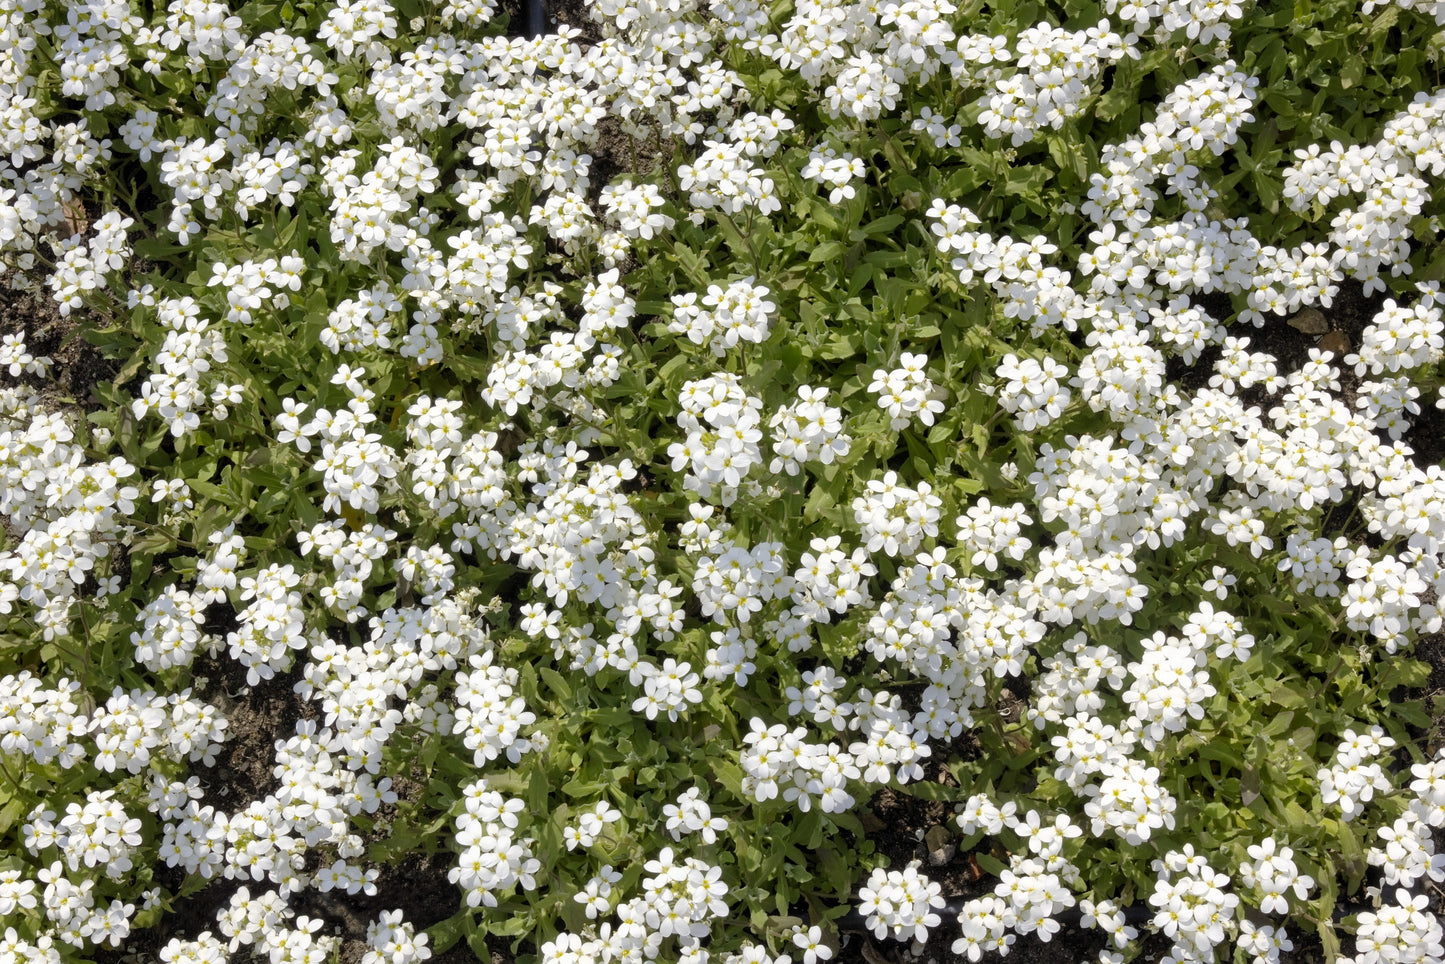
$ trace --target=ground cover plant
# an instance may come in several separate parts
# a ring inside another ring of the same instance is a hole
[[[12,286],[32,289],[108,375],[81,388],[35,347],[50,330],[4,333],[0,398],[0,906],[0,961],[112,961],[152,931],[167,935],[147,960],[407,963],[462,950],[550,964],[658,960],[812,964],[836,956],[850,914],[882,945],[926,942],[973,961],[1056,935],[1066,917],[1100,933],[1100,962],[1129,960],[1149,937],[1175,961],[1273,961],[1308,937],[1333,961],[1440,961],[1445,775],[1416,644],[1442,630],[1444,266],[1435,184],[1445,170],[1444,3],[1282,2],[597,2],[550,35],[524,39],[488,0],[0,1],[0,241]],[[447,866],[453,905],[434,923],[382,907],[349,944],[332,927],[396,865],[420,856]],[[874,842],[884,800],[941,805],[924,862],[890,861]],[[303,707],[281,732],[245,730],[259,693],[288,693]],[[987,890],[949,906],[944,867],[966,866]],[[265,751],[240,779],[238,741]]]

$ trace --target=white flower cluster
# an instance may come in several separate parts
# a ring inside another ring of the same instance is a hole
[[[1065,767],[1075,778],[1091,771],[1103,774],[1103,779],[1097,784],[1087,784],[1081,790],[1089,798],[1083,809],[1091,821],[1091,831],[1097,837],[1111,830],[1130,845],[1136,846],[1150,838],[1155,830],[1175,828],[1174,813],[1177,805],[1171,794],[1159,785],[1160,770],[1123,755],[1120,735],[1115,734],[1113,741],[1099,738],[1110,735],[1105,732],[1087,740],[1079,740],[1073,751],[1078,768]],[[1062,744],[1055,740],[1056,749],[1061,751],[1074,741],[1072,733]],[[1085,748],[1091,749],[1091,753],[1079,752]]]
[[[24,848],[37,858],[54,849],[62,857],[42,866],[32,881],[17,869],[0,874],[0,907],[9,915],[20,909],[40,912],[50,925],[44,945],[49,949],[52,937],[78,948],[107,943],[118,948],[128,935],[136,906],[114,898],[106,905],[98,905],[95,893],[96,879],[86,876],[76,881],[66,874],[67,865],[71,874],[82,873],[81,868],[98,869],[106,878],[124,878],[133,867],[132,854],[141,841],[141,821],[128,816],[112,790],[88,792],[84,806],[72,801],[60,821],[43,804],[32,809],[22,827]],[[11,944],[18,943],[13,927],[5,935]],[[14,959],[60,961],[59,956]]]
[[[119,878],[133,868],[132,855],[141,842],[141,820],[128,816],[113,790],[88,792],[84,806],[73,801],[67,805],[65,814],[57,823],[55,813],[41,806],[31,811],[26,824],[27,848],[35,857],[51,847],[56,848],[72,873],[78,871],[82,864],[88,868],[99,868],[108,878]]]
[[[749,732],[745,737],[740,760],[744,773],[741,792],[760,803],[780,797],[805,812],[811,810],[815,797],[823,813],[844,813],[853,806],[854,799],[846,790],[848,778],[857,778],[860,772],[852,756],[833,743],[824,745],[807,743],[807,729],[800,727],[790,730],[783,723],[768,727],[761,719],[751,718]]]
[[[1387,653],[1393,655],[1403,645],[1408,645],[1407,632],[1411,627],[1410,611],[1421,606],[1423,596],[1430,587],[1416,567],[1400,557],[1385,555],[1373,561],[1368,550],[1362,548],[1353,554],[1344,568],[1346,576],[1352,580],[1344,589],[1341,599],[1347,627],[1359,631],[1367,631],[1382,643]]]
[[[696,224],[703,223],[705,211],[717,210],[727,215],[735,215],[750,207],[765,215],[778,211],[782,204],[775,194],[775,184],[762,167],[752,166],[755,158],[770,159],[781,146],[781,134],[793,128],[793,122],[778,110],[766,117],[752,113],[733,121],[719,138],[705,140],[701,151],[692,163],[680,165],[677,170],[679,188],[689,192],[689,202],[694,209],[689,218]]]
[[[659,589],[659,576],[651,565],[653,556],[640,515],[620,489],[637,471],[625,458],[620,464],[593,463],[583,475],[577,469],[588,453],[571,442],[564,447],[548,442],[538,451],[534,444],[526,445],[520,458],[524,467],[521,479],[532,482],[536,499],[518,510],[508,505],[505,528],[500,532],[498,552],[504,558],[516,557],[524,568],[536,571],[534,583],[545,588],[555,605],[564,607],[570,598],[603,607],[621,631],[614,654],[619,655],[624,634],[628,639],[642,627],[642,603]],[[670,620],[658,609],[654,616],[660,630],[668,627]],[[525,630],[536,633],[542,624],[523,624]],[[556,627],[546,629],[549,638],[558,638]],[[593,653],[577,651],[585,664]],[[638,609],[623,611],[629,603],[638,603]]]
[[[38,881],[45,884],[40,904],[43,909],[43,918],[49,926],[34,947],[21,939],[13,927],[7,927],[4,938],[0,940],[0,953],[14,953],[16,961],[38,960],[50,964],[59,964],[63,959],[56,940],[80,949],[102,944],[120,947],[130,932],[131,919],[137,907],[114,897],[108,905],[98,905],[94,879],[86,879],[77,883],[64,874],[64,865],[58,860],[37,871]],[[16,901],[34,909],[36,904],[33,884],[17,894]],[[28,916],[40,917],[32,912]]]
[[[936,148],[942,150],[948,147],[959,147],[962,143],[961,136],[963,128],[961,124],[950,124],[948,116],[934,112],[930,107],[925,106],[921,110],[919,116],[913,119],[910,126],[913,131],[926,133],[933,141]]]
[[[7,370],[12,378],[18,378],[24,373],[45,377],[49,372],[54,360],[46,356],[35,356],[28,350],[23,332],[0,336],[0,369]]]
[[[1338,268],[1365,282],[1365,292],[1385,289],[1379,272],[1388,266],[1393,276],[1409,273],[1411,224],[1428,197],[1428,183],[1415,173],[1438,175],[1445,170],[1445,92],[1421,92],[1416,94],[1411,104],[1385,124],[1382,136],[1375,144],[1345,146],[1336,141],[1324,152],[1316,145],[1295,152],[1296,163],[1285,171],[1283,197],[1294,210],[1304,212],[1317,205],[1322,212],[1336,198],[1362,193],[1365,199],[1358,208],[1341,210],[1331,221],[1332,260]]]
[[[785,586],[778,581],[779,576],[786,578],[782,564],[781,543],[761,543],[749,550],[739,545],[718,546],[724,550],[718,557],[703,555],[698,560],[693,586],[704,617],[710,617],[720,624],[725,624],[729,617],[745,623]]]
[[[855,548],[850,555],[841,549],[841,536],[833,535],[826,538],[812,538],[808,551],[801,555],[799,568],[794,571],[791,597],[794,604],[790,614],[809,622],[830,622],[833,613],[843,614],[850,608],[869,601],[868,580],[877,573],[877,568],[869,560],[867,552],[861,547]]]
[[[218,913],[222,934],[233,929],[238,935],[227,946],[206,929],[195,939],[173,938],[159,951],[159,960],[168,964],[225,964],[240,943],[248,944],[274,964],[320,964],[340,952],[341,939],[337,936],[319,933],[325,924],[323,920],[302,915],[293,917],[295,912],[283,904],[278,906],[268,895],[253,899],[243,889],[235,896],[244,898]]]
[[[382,489],[390,490],[395,486],[400,464],[395,450],[383,442],[381,433],[367,432],[367,426],[377,419],[367,405],[373,393],[356,381],[347,388],[355,393],[347,408],[332,412],[326,409],[318,409],[313,420],[300,428],[298,438],[292,442],[301,450],[300,437],[322,436],[321,454],[312,467],[323,474],[322,484],[327,494],[321,503],[327,512],[341,513],[343,504],[370,513],[378,512]]]
[[[687,434],[686,441],[671,443],[667,453],[674,471],[688,470],[683,487],[709,500],[715,496],[725,507],[736,501],[738,489],[754,466],[762,462],[761,400],[746,394],[737,375],[720,372],[707,379],[686,382],[679,397],[682,408],[677,417],[679,427]]]
[[[399,136],[380,146],[381,153],[372,169],[358,178],[354,172],[360,152],[354,149],[344,151],[328,159],[322,168],[323,182],[331,200],[330,233],[343,259],[364,261],[380,248],[398,252],[429,228],[424,211],[408,217],[418,196],[436,192],[438,171],[430,157],[408,144]]]
[[[817,724],[828,723],[834,730],[842,731],[846,728],[848,716],[854,707],[849,703],[839,703],[834,695],[844,690],[845,679],[825,665],[815,669],[802,671],[801,681],[804,685],[803,689],[793,686],[788,687],[785,694],[790,701],[788,710],[790,717],[809,713]]]
[[[1106,0],[1105,11],[1133,24],[1137,32],[1142,34],[1153,25],[1153,39],[1162,44],[1168,43],[1173,32],[1182,31],[1189,40],[1204,44],[1228,40],[1230,36],[1229,20],[1237,20],[1243,16],[1243,7],[1235,0],[1179,0]]]
[[[1208,191],[1200,188],[1188,171],[1174,163],[1176,154],[1207,150],[1218,156],[1237,140],[1240,127],[1254,119],[1250,112],[1259,80],[1243,73],[1232,60],[1214,65],[1210,70],[1180,84],[1165,97],[1154,122],[1142,124],[1139,137],[1118,145],[1107,145],[1101,154],[1101,165],[1107,173],[1091,173],[1088,200],[1079,209],[1101,226],[1110,221],[1121,222],[1137,230],[1148,222],[1157,195],[1152,186],[1160,176],[1185,175],[1171,180],[1171,187],[1189,193],[1192,204],[1200,210],[1207,206]]]
[[[844,413],[840,409],[827,404],[828,389],[799,386],[797,401],[778,409],[769,421],[774,457],[768,468],[771,473],[785,472],[789,475],[798,475],[804,463],[815,460],[826,466],[848,455],[853,440],[844,430]]]
[[[1009,825],[1013,832],[1029,841],[1030,850],[1039,854],[1054,852],[1049,857],[1013,855],[1009,868],[1001,872],[993,893],[1008,902],[1002,918],[1008,927],[1021,935],[1037,934],[1040,941],[1049,942],[1062,928],[1054,916],[1077,902],[1066,883],[1077,879],[1077,869],[1059,856],[1058,852],[1066,836],[1077,836],[1083,832],[1063,817],[1061,824],[1044,824],[1037,811],[1028,811],[1024,820],[1012,818]],[[961,922],[974,915],[966,911]],[[974,925],[975,932],[985,929]]]
[[[890,416],[892,429],[896,431],[909,427],[915,419],[927,426],[933,425],[936,416],[944,411],[943,392],[936,388],[927,373],[928,358],[924,355],[904,352],[899,361],[899,367],[893,370],[876,369],[868,390],[878,395],[878,405]]]
[[[902,696],[882,691],[876,693],[861,687],[856,693],[852,716],[849,722],[850,730],[857,731],[862,738],[849,744],[848,753],[866,782],[883,784],[895,779],[901,783],[922,780],[926,774],[922,763],[932,755],[932,751],[921,734],[915,732],[911,722],[911,714],[903,708]]]
[[[321,587],[320,596],[327,605],[350,622],[356,621],[365,611],[360,604],[364,584],[374,571],[375,563],[385,558],[397,536],[396,532],[375,524],[353,531],[344,520],[328,519],[318,523],[309,530],[297,532],[297,541],[303,557],[315,553],[319,562],[329,562],[337,575],[333,583]]]
[[[1007,135],[1015,148],[1030,141],[1045,126],[1056,130],[1083,112],[1085,99],[1094,94],[1093,85],[1108,67],[1129,55],[1138,60],[1140,54],[1133,46],[1133,34],[1126,38],[1113,30],[1108,20],[1102,20],[1095,26],[1076,33],[1044,23],[1024,29],[1013,43],[1018,66],[1027,72],[1001,78],[994,82],[994,91],[982,100],[983,110],[978,119],[988,137],[1001,138]]]
[[[230,939],[228,949],[233,955],[241,946],[254,947],[263,953],[276,933],[278,927],[295,916],[282,891],[270,890],[254,897],[247,886],[240,886],[232,896],[227,907],[220,910],[217,915],[218,928],[224,936]]]
[[[987,954],[1007,955],[1018,938],[1010,929],[1015,921],[1015,916],[1008,903],[996,896],[990,895],[969,900],[965,903],[958,917],[963,934],[950,945],[953,953],[972,962],[979,962]]]
[[[190,665],[197,647],[203,646],[211,650],[220,644],[218,639],[204,636],[200,629],[205,618],[203,600],[176,586],[168,586],[141,610],[144,623],[142,631],[131,633],[130,642],[136,649],[136,658],[154,673],[173,667]]]
[[[1125,666],[1114,649],[1102,644],[1091,644],[1086,634],[1076,633],[1064,642],[1059,653],[1045,658],[1040,665],[1043,671],[1034,682],[1031,704],[1025,714],[1041,730],[1049,724],[1061,724],[1067,717],[1081,717],[1097,714],[1105,705],[1106,693],[1101,686],[1118,693],[1123,689],[1126,678]]]
[[[49,687],[27,670],[0,678],[0,751],[26,755],[41,764],[55,763],[63,769],[69,769],[86,757],[86,749],[79,739],[88,729],[88,723],[76,698],[81,688],[81,682],[62,677]]]
[[[724,630],[714,630],[709,634],[712,644],[707,651],[702,675],[704,679],[719,681],[731,679],[738,687],[745,687],[756,669],[757,643],[755,638],[736,627],[729,627]]]
[[[383,748],[403,721],[420,724],[428,733],[452,733],[454,718],[445,707],[437,708],[437,685],[416,686],[426,672],[453,668],[477,649],[467,628],[472,623],[457,601],[447,598],[426,609],[389,609],[369,621],[370,634],[362,646],[349,647],[318,633],[310,642],[307,663],[294,690],[304,697],[318,700],[345,752],[338,754],[348,768],[378,772]],[[391,704],[394,697],[403,703],[400,709]]]
[[[317,39],[325,42],[346,59],[358,55],[369,61],[389,58],[382,43],[372,43],[378,36],[396,37],[397,23],[394,7],[386,0],[335,0],[318,33]]]
[[[1287,914],[1289,907],[1286,894],[1292,892],[1298,901],[1307,901],[1315,886],[1314,878],[1300,872],[1293,859],[1293,850],[1287,846],[1282,847],[1270,836],[1246,849],[1251,860],[1241,862],[1239,869],[1240,878],[1246,886],[1256,890],[1261,896],[1258,906],[1265,914]]]
[[[1445,880],[1445,854],[1437,854],[1429,811],[1418,801],[1413,801],[1410,807],[1390,825],[1380,827],[1375,831],[1382,843],[1371,848],[1367,855],[1369,865],[1381,867],[1386,885],[1410,887],[1426,875],[1437,884]]]
[[[363,955],[361,964],[417,964],[430,958],[433,954],[428,946],[429,937],[425,932],[417,933],[415,925],[405,920],[401,910],[381,911],[377,919],[368,923],[367,933],[368,951]]]
[[[534,747],[520,731],[536,721],[536,715],[528,710],[523,697],[514,695],[519,676],[516,668],[504,668],[494,664],[492,651],[470,656],[471,672],[456,673],[456,706],[453,732],[464,736],[464,745],[473,752],[474,765],[480,767],[504,755],[513,765]]]
[[[123,538],[125,517],[134,511],[139,490],[123,481],[136,474],[134,466],[118,456],[105,463],[88,463],[84,446],[62,414],[45,411],[37,397],[24,398],[11,389],[0,391],[0,504],[0,510],[21,535],[12,547],[0,553],[0,612],[10,612],[16,599],[30,606],[46,640],[67,632],[77,593],[92,574],[101,579],[114,544]],[[102,593],[110,591],[111,583],[103,583]]]
[[[589,848],[595,845],[607,825],[620,821],[623,815],[604,800],[597,803],[592,811],[582,813],[575,824],[570,824],[564,829],[563,836],[569,851],[579,847]]]
[[[975,962],[991,950],[1006,954],[1018,935],[1037,934],[1040,940],[1048,943],[1061,928],[1054,916],[1077,902],[1069,888],[1078,881],[1078,870],[1062,855],[1065,841],[1083,836],[1083,830],[1062,813],[1050,817],[1032,809],[1019,816],[1013,801],[997,807],[985,794],[974,794],[959,810],[956,820],[966,835],[985,833],[996,836],[1006,830],[1023,841],[1030,855],[1016,852],[995,886],[993,895],[967,901],[958,916],[963,935],[953,944],[953,951]],[[1110,918],[1110,905],[1095,907],[1085,900],[1086,913]],[[1116,929],[1122,929],[1122,914]]]
[[[691,292],[672,296],[673,318],[668,327],[670,331],[687,337],[693,344],[709,346],[715,356],[722,358],[741,342],[761,344],[768,339],[777,305],[767,299],[771,292],[766,286],[756,284],[751,275],[728,284],[726,288],[716,284],[710,284],[698,307],[698,296]]]
[[[914,861],[901,871],[875,868],[866,884],[859,889],[859,912],[865,916],[865,923],[878,940],[890,937],[902,941],[912,940],[920,945],[927,940],[929,928],[936,926],[942,921],[937,911],[945,906],[941,885],[919,872],[918,862]]]
[[[391,347],[392,320],[403,307],[401,300],[392,292],[388,284],[383,280],[371,287],[358,292],[355,298],[344,299],[329,312],[326,326],[319,338],[320,343],[336,354],[343,350],[356,351],[374,347],[383,349]]]
[[[701,797],[697,787],[691,787],[681,793],[675,803],[663,806],[663,814],[667,817],[666,829],[675,841],[680,841],[684,835],[696,833],[702,837],[704,843],[711,844],[716,842],[716,834],[727,829],[729,822],[723,818],[713,817],[709,806]]]
[[[679,857],[670,846],[642,866],[649,876],[642,879],[640,894],[616,907],[616,923],[605,923],[596,937],[590,927],[586,936],[567,932],[541,946],[540,960],[548,964],[601,964],[616,960],[649,959],[656,956],[664,940],[674,937],[680,950],[679,960],[695,964],[703,964],[708,958],[702,942],[712,936],[711,922],[728,914],[729,887],[722,879],[722,868],[693,857]],[[589,920],[609,911],[616,884],[623,878],[608,865],[575,898],[586,906]]]
[[[1134,545],[1170,545],[1183,535],[1185,519],[1198,508],[1191,492],[1185,486],[1161,486],[1164,467],[1154,460],[1146,461],[1127,448],[1116,447],[1111,439],[1085,435],[1063,450],[1044,442],[1035,472],[1029,477],[1042,522],[1059,524],[1055,541],[1059,551],[1045,549],[1042,563],[1048,576],[1033,581],[1047,604],[1039,607],[1047,622],[1059,596],[1069,601],[1072,614],[1090,621],[1136,612],[1148,590],[1130,578]]]
[[[292,664],[293,651],[307,648],[311,640],[305,630],[301,594],[293,590],[301,581],[293,566],[271,564],[240,581],[241,600],[252,600],[239,614],[240,629],[228,633],[226,642],[232,656],[247,668],[247,685],[256,686],[264,679],[271,679],[278,672],[286,672]]]
[[[970,565],[985,567],[990,572],[997,572],[1000,554],[1014,561],[1022,560],[1033,544],[1021,534],[1023,526],[1032,524],[1033,520],[1028,516],[1022,503],[994,506],[987,497],[981,499],[955,520],[957,541],[970,553]]]
[[[655,210],[664,206],[666,202],[656,186],[649,184],[634,185],[630,179],[625,178],[602,189],[600,200],[609,218],[616,222],[620,231],[628,238],[652,238],[657,231],[669,231],[675,224],[673,217]]]
[[[1361,345],[1357,351],[1344,357],[1344,364],[1353,366],[1358,375],[1406,371],[1445,361],[1445,319],[1442,314],[1438,285],[1420,285],[1422,297],[1412,308],[1398,305],[1394,299],[1386,299],[1380,310],[1361,334]]]
[[[1332,540],[1321,537],[1311,538],[1308,532],[1293,532],[1286,540],[1283,556],[1278,563],[1279,570],[1290,572],[1300,592],[1312,592],[1319,597],[1339,597],[1341,593],[1340,578],[1345,568],[1354,557],[1354,551],[1342,535]]]
[[[204,404],[207,396],[201,377],[211,372],[213,363],[222,364],[229,358],[225,339],[200,313],[200,307],[191,297],[155,300],[148,292],[131,292],[131,308],[141,305],[154,308],[157,320],[168,333],[156,358],[160,368],[151,373],[141,389],[141,395],[132,404],[132,411],[138,419],[152,411],[168,424],[171,434],[178,437],[194,432],[200,425],[200,415],[196,410]]]
[[[83,293],[95,290],[105,284],[106,275],[125,268],[132,254],[125,231],[135,222],[113,211],[105,214],[94,224],[95,234],[87,243],[79,234],[59,243],[56,250],[58,264],[48,280],[60,314],[65,317],[83,304]]]
[[[1155,908],[1154,926],[1174,942],[1173,960],[1206,962],[1215,960],[1215,948],[1223,942],[1235,925],[1235,916],[1240,904],[1239,896],[1225,891],[1231,883],[1227,875],[1214,871],[1203,858],[1194,853],[1192,845],[1186,844],[1183,851],[1169,851],[1162,860],[1155,862],[1158,878],[1148,903]]]
[[[468,907],[496,907],[500,896],[518,885],[526,891],[536,889],[535,875],[542,869],[541,862],[533,856],[531,838],[517,840],[518,814],[526,807],[522,800],[508,797],[488,788],[486,779],[480,779],[463,787],[466,810],[457,817],[456,841],[463,849],[457,865],[448,872],[448,880],[461,887]]]
[[[1071,286],[1071,274],[1056,267],[1044,265],[1042,257],[1059,249],[1041,234],[1027,241],[1016,241],[1007,235],[996,238],[990,234],[968,230],[981,222],[971,210],[935,198],[927,212],[938,249],[942,254],[958,253],[949,263],[964,285],[970,284],[978,277],[988,284],[1002,301],[1005,316],[1031,322],[1031,332],[1038,336],[1046,327],[1057,325],[1071,331],[1077,330],[1079,318],[1095,313],[1086,308],[1086,302]]]
[[[1045,427],[1060,416],[1073,397],[1066,386],[1069,376],[1068,368],[1047,355],[1042,360],[1026,359],[1020,361],[1015,354],[1006,355],[994,373],[1002,384],[998,394],[1001,407],[1015,416],[1015,420],[1022,430],[1031,431]]]
[[[136,689],[127,692],[116,686],[104,705],[92,713],[88,729],[98,751],[90,760],[96,768],[108,772],[124,771],[140,775],[157,758],[180,762],[184,760],[213,765],[228,724],[215,707],[193,697],[189,689],[167,695]]]
[[[1393,788],[1378,759],[1397,744],[1378,726],[1372,726],[1369,733],[1358,733],[1351,729],[1345,730],[1330,767],[1319,769],[1316,778],[1320,785],[1322,802],[1327,805],[1339,803],[1345,821],[1349,821],[1360,815],[1377,791],[1387,792]]]
[[[1421,964],[1440,959],[1445,953],[1445,931],[1436,915],[1428,911],[1429,897],[1425,894],[1412,895],[1402,887],[1394,892],[1394,902],[1360,914],[1355,939],[1356,955],[1339,959],[1339,964]]]
[[[945,67],[959,63],[959,54],[952,47],[956,37],[949,20],[957,8],[947,0],[894,4],[881,8],[857,4],[814,1],[799,5],[778,35],[768,34],[761,37],[739,33],[737,27],[749,22],[753,4],[734,5],[733,32],[745,49],[757,49],[786,69],[796,69],[804,80],[820,90],[822,102],[830,116],[877,119],[885,109],[893,110],[905,85],[923,85]]]
[[[802,168],[801,176],[829,188],[829,204],[836,204],[857,194],[852,182],[865,176],[866,169],[861,160],[848,153],[840,154],[829,145],[810,151],[808,163]]]
[[[637,668],[642,678],[643,694],[632,702],[632,711],[641,713],[649,720],[656,719],[659,713],[665,712],[670,721],[676,722],[686,711],[688,705],[702,702],[702,693],[697,687],[700,677],[691,671],[691,665],[686,661],[679,663],[669,656],[660,668],[647,661],[638,662]],[[742,676],[739,686],[746,682],[746,673]],[[733,675],[729,672],[719,675]]]
[[[264,151],[251,151],[234,159],[230,179],[236,190],[235,212],[243,221],[248,220],[253,208],[275,200],[288,207],[295,204],[297,195],[307,187],[308,178],[316,172],[312,165],[303,161],[296,145],[284,142],[271,142]]]
[[[200,138],[189,139],[182,137],[174,140],[155,144],[155,149],[163,152],[159,175],[161,182],[173,191],[172,213],[166,229],[175,234],[180,244],[187,244],[202,231],[202,226],[195,216],[195,203],[200,201],[205,217],[212,219],[218,217],[222,209],[221,200],[230,174],[221,166],[227,154],[226,142],[221,139],[210,141]]]
[[[1208,655],[1210,647],[1214,646],[1213,657],[1218,660],[1232,658],[1242,662],[1247,660],[1255,642],[1253,635],[1245,632],[1243,623],[1228,612],[1215,609],[1212,603],[1206,600],[1200,602],[1185,624],[1182,634],[1196,653]]]
[[[210,878],[225,871],[227,839],[231,823],[225,813],[218,813],[212,805],[200,806],[187,791],[185,802],[174,807],[162,800],[156,811],[164,820],[161,843],[158,849],[159,858],[169,867],[182,867],[186,873]]]
[[[1415,795],[1421,818],[1432,827],[1445,826],[1445,756],[1437,751],[1434,758],[1428,762],[1413,764],[1410,772],[1416,779],[1410,783],[1410,789]]]
[[[915,552],[925,538],[938,536],[938,522],[942,500],[934,494],[928,481],[920,481],[915,489],[900,484],[896,472],[888,471],[882,479],[869,480],[866,494],[854,499],[852,506],[855,520],[860,527],[869,552],[881,551],[891,557],[909,556]]]
[[[1278,378],[1274,356],[1248,351],[1251,339],[1226,336],[1219,357],[1215,363],[1215,372],[1209,379],[1209,386],[1233,394],[1237,385],[1239,389],[1247,389],[1256,384],[1263,384],[1268,392],[1275,393],[1282,387],[1282,380]]]
[[[1128,671],[1134,682],[1121,698],[1131,711],[1133,717],[1125,724],[1137,730],[1140,744],[1151,751],[1170,733],[1183,732],[1190,718],[1196,721],[1203,720],[1206,702],[1218,692],[1209,680],[1206,650],[1199,644],[1200,636],[1181,638],[1170,637],[1161,631],[1141,641],[1144,651],[1143,660],[1128,664]]]
[[[930,682],[923,692],[913,726],[933,738],[953,737],[974,723],[970,710],[985,704],[989,679],[1021,674],[1030,647],[1042,638],[1046,627],[1033,617],[1033,611],[1021,603],[1014,585],[1001,592],[985,589],[981,579],[962,580],[946,560],[942,546],[916,556],[914,564],[901,567],[886,597],[868,622],[863,648],[881,661],[895,660]]]

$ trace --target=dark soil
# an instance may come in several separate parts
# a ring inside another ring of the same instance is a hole
[[[193,666],[197,680],[206,679],[195,695],[218,708],[229,721],[226,743],[210,773],[201,772],[206,795],[202,803],[230,812],[276,791],[281,784],[273,772],[276,743],[294,736],[297,721],[318,721],[320,705],[302,699],[292,688],[302,678],[300,662],[290,673],[278,675],[253,687],[246,687],[247,669],[224,651],[217,656],[197,660]]]
[[[1236,310],[1229,296],[1217,292],[1197,297],[1198,304],[1214,318],[1228,328],[1231,336],[1250,339],[1250,351],[1268,353],[1275,358],[1278,372],[1283,376],[1302,367],[1308,359],[1310,348],[1328,349],[1344,346],[1351,352],[1361,344],[1361,336],[1389,295],[1377,293],[1366,297],[1361,281],[1345,279],[1329,308],[1319,307],[1331,329],[1326,335],[1305,334],[1291,326],[1285,317],[1269,315],[1261,328],[1235,323]],[[1191,392],[1206,386],[1221,352],[1220,347],[1209,347],[1191,367],[1176,356],[1170,360],[1166,375],[1184,390]],[[1341,399],[1353,408],[1360,379],[1343,363],[1341,352],[1337,350],[1334,364],[1341,369]],[[1239,394],[1248,406],[1260,406],[1265,412],[1274,403],[1261,386],[1255,386]]]
[[[0,334],[23,334],[27,349],[35,358],[46,357],[52,359],[51,377],[43,380],[33,379],[41,396],[53,405],[78,407],[82,412],[96,411],[102,403],[94,394],[94,386],[112,379],[118,370],[118,363],[103,357],[100,351],[81,337],[78,316],[61,316],[48,288],[24,292],[7,289],[5,281],[0,281]]]

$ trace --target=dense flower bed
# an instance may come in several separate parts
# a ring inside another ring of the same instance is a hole
[[[165,943],[161,961],[321,963],[342,949],[323,920],[296,909],[306,893],[372,894],[385,865],[416,849],[450,854],[456,914],[424,933],[393,909],[371,920],[362,964],[410,964],[461,941],[508,940],[521,961],[814,962],[834,956],[840,919],[855,910],[877,941],[945,940],[969,961],[1057,931],[1069,911],[1108,937],[1101,962],[1123,961],[1145,931],[1164,935],[1174,961],[1276,960],[1300,932],[1317,934],[1329,958],[1362,963],[1445,959],[1430,884],[1445,881],[1445,754],[1434,756],[1415,641],[1443,629],[1445,481],[1440,468],[1445,257],[1433,188],[1445,169],[1445,90],[1436,88],[1445,4],[1176,2],[600,0],[585,27],[521,39],[488,0],[0,1],[0,240],[13,286],[38,288],[115,369],[86,399],[59,397],[30,331],[4,335],[0,397],[0,772],[0,961],[83,961],[186,909],[185,896],[230,881],[220,912]],[[951,841],[998,884],[959,908],[920,864],[884,866],[859,816],[883,788],[952,805]],[[201,666],[236,663],[249,690],[282,679],[317,712],[274,740],[273,789],[230,782],[214,765],[234,731]]]

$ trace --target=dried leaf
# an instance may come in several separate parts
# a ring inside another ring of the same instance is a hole
[[[62,202],[61,209],[64,216],[64,226],[70,236],[85,233],[89,228],[90,224],[88,216],[83,204],[78,198],[72,197]]]
[[[873,946],[871,941],[865,939],[861,947],[862,955],[867,964],[896,964]]]
[[[1329,331],[1329,324],[1323,313],[1314,307],[1306,307],[1295,315],[1287,320],[1287,324],[1298,331],[1310,335],[1322,335]]]
[[[925,839],[929,862],[933,866],[942,866],[950,862],[957,851],[956,846],[948,829],[940,824],[928,829]]]
[[[1320,340],[1318,346],[1321,351],[1334,353],[1337,358],[1342,358],[1351,351],[1352,345],[1347,335],[1343,332],[1336,330],[1328,331]]]

